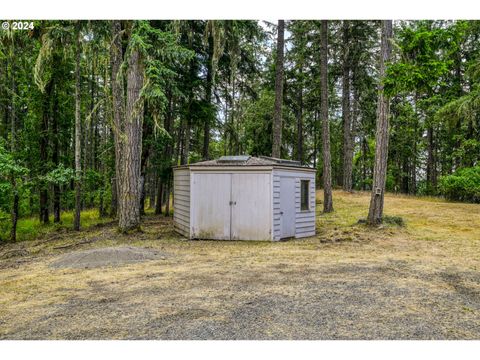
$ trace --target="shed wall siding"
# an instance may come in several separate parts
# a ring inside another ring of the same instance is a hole
[[[190,169],[179,169],[174,171],[174,225],[176,230],[183,235],[190,238]]]
[[[311,172],[295,171],[278,169],[274,169],[273,174],[272,199],[273,197],[273,224],[274,240],[281,240],[280,189],[280,179],[283,177],[291,177],[295,178],[295,238],[307,237],[315,235],[315,173]],[[301,210],[300,188],[301,180],[309,180],[309,211],[304,211]]]

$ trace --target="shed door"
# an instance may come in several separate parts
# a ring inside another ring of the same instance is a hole
[[[221,174],[195,173],[193,176],[193,185],[191,206],[193,206],[193,219],[192,223],[193,231],[193,238],[202,239],[213,239],[226,240],[230,239],[230,230],[231,208],[230,204],[231,192],[231,174]]]
[[[280,182],[280,211],[281,233],[281,238],[286,238],[295,236],[295,179],[291,177],[281,177]]]
[[[240,173],[238,174],[232,174],[232,221],[231,236],[232,240],[271,240],[271,201],[270,174],[256,173]]]

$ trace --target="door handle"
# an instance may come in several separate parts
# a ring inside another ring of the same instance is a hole
[[[235,205],[236,205],[236,201],[234,202],[235,201],[230,201],[229,204],[230,206]]]
[[[283,215],[283,211],[280,211],[280,215]]]

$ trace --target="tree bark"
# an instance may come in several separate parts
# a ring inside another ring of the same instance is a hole
[[[171,181],[170,177],[169,177],[166,182],[165,187],[165,202],[166,200],[165,209],[165,216],[168,217],[170,216],[170,195]]]
[[[162,181],[158,181],[157,184],[157,197],[155,210],[155,214],[159,215],[160,214],[162,213],[163,189],[163,185]]]
[[[193,83],[196,76],[195,59],[191,59],[189,67],[189,81],[188,88],[187,111],[187,117],[182,123],[185,127],[183,134],[183,145],[184,145],[181,158],[181,164],[188,164],[190,151],[191,124],[191,120],[194,116],[192,108],[194,97],[194,87]],[[165,129],[170,135],[173,113],[173,96],[171,91],[169,88],[167,92],[168,105],[167,114],[165,120]],[[211,93],[211,87],[208,83],[212,81],[211,76],[212,71],[210,62],[207,75],[207,83],[208,92]],[[207,136],[206,140],[209,141],[209,130],[205,132],[204,136]],[[207,147],[203,149],[208,157],[208,145],[203,145]],[[210,104],[211,98],[207,100]]]
[[[190,146],[191,128],[191,122],[190,118],[185,120],[184,139],[184,148],[183,150],[181,164],[184,165],[189,163]]]
[[[314,135],[313,133],[314,139],[313,159],[313,166],[315,170],[317,168],[317,164],[318,146],[317,136],[318,130],[318,123],[317,125],[318,119],[318,114],[316,108],[314,111]]]
[[[50,81],[46,86],[43,98],[42,115],[42,119],[40,123],[40,134],[39,143],[40,157],[41,165],[40,163],[41,172],[44,176],[48,170],[48,154],[49,132],[50,103],[50,101],[52,94],[52,82]],[[40,195],[39,199],[40,215],[40,222],[47,224],[49,221],[48,192],[48,186],[43,180],[40,185]]]
[[[410,192],[415,195],[417,191],[417,139],[419,136],[419,125],[418,104],[417,106],[418,98],[418,94],[415,90],[414,101],[414,138],[415,138],[413,146],[413,153],[411,173],[411,181]]]
[[[128,60],[127,77],[127,93],[126,114],[124,128],[122,152],[121,170],[123,179],[120,183],[119,194],[119,228],[122,233],[140,228],[140,221],[141,171],[142,137],[143,107],[143,100],[140,96],[144,81],[144,69],[143,60],[138,49],[134,49],[129,56]]]
[[[80,81],[80,25],[79,20],[76,25],[75,34],[75,107],[75,211],[73,228],[77,231],[80,230],[81,195],[81,178],[82,174],[81,165],[81,129],[80,106],[81,106]]]
[[[98,206],[99,216],[100,218],[104,218],[106,215],[104,204],[104,198],[103,183],[102,185],[102,189],[100,190],[99,199],[99,208]]]
[[[6,91],[6,87],[1,86],[0,91],[0,97],[2,100],[0,103],[0,110],[2,111],[1,116],[1,121],[3,122],[0,127],[2,131],[1,136],[7,141],[9,121],[8,101],[3,99],[7,99]],[[8,63],[10,62],[6,58],[2,63],[0,67],[0,79],[6,83],[10,82],[9,81],[8,76]],[[4,67],[3,65],[4,62]]]
[[[403,158],[405,159],[402,159],[402,166],[401,185],[401,192],[407,194],[411,191],[409,190],[410,178],[410,167],[407,158]]]
[[[434,194],[436,189],[436,175],[435,154],[434,131],[433,127],[431,124],[427,129],[427,167],[426,171],[427,179],[427,190],[428,194]]]
[[[273,128],[272,157],[279,158],[281,157],[282,133],[282,114],[283,92],[283,77],[284,55],[284,26],[285,28],[284,20],[278,20],[277,35],[276,65],[275,74],[275,98],[274,109]]]
[[[59,164],[59,135],[58,118],[59,114],[58,110],[58,95],[55,90],[55,97],[53,101],[52,124],[54,132],[53,141],[53,149],[52,160],[57,168]],[[59,184],[53,184],[53,205],[54,219],[54,223],[59,223],[61,219],[60,218],[60,188]],[[55,84],[55,88],[58,86]]]
[[[162,161],[161,163],[162,169],[161,167],[160,181],[158,181],[157,196],[157,200],[155,214],[161,214],[164,197],[164,186],[168,183],[168,179],[171,167],[171,160],[173,152],[173,143],[168,143],[161,154]],[[164,130],[173,137],[174,107],[174,98],[170,88],[167,92],[168,105],[164,123]],[[189,143],[190,139],[190,131],[191,121],[186,119],[182,126],[186,124],[186,130],[184,129],[187,134],[184,137],[185,141]],[[186,144],[184,151],[181,155],[181,164],[186,164],[188,160],[189,144]],[[193,99],[193,90],[189,89],[188,108],[188,116],[191,117],[191,107]],[[190,74],[193,76],[194,65],[191,62],[190,69]],[[180,135],[183,133],[180,130]]]
[[[323,164],[324,205],[323,210],[325,214],[333,211],[332,187],[331,164],[330,141],[330,134],[328,114],[328,71],[327,67],[328,61],[328,25],[327,20],[322,20],[321,23],[321,89],[321,107],[322,129]]]
[[[149,209],[155,210],[156,186],[157,180],[156,171],[153,171],[150,177],[149,188]],[[152,151],[154,154],[153,150]]]
[[[296,115],[297,119],[297,159],[302,165],[304,161],[304,145],[303,122],[303,80],[300,86],[298,96],[298,102],[297,106],[298,106]],[[303,75],[303,64],[301,64],[299,70],[301,79]]]
[[[146,179],[143,173],[143,170],[141,170],[140,181],[140,201],[139,206],[140,216],[144,216],[146,214],[145,211],[145,205],[146,191],[145,187],[146,183]]]
[[[122,41],[122,36],[121,21],[115,19],[111,24],[111,38],[112,38],[110,51],[111,81],[112,94],[113,128],[115,155],[115,176],[112,180],[112,212],[118,219],[120,204],[119,197],[119,192],[122,187],[121,184],[123,180],[122,169],[121,165],[123,160],[122,140],[124,131],[123,126],[123,121],[125,112],[124,89],[124,84],[123,75],[121,72],[121,65],[123,60]]]
[[[114,218],[117,217],[118,211],[118,201],[117,194],[118,196],[117,182],[115,177],[112,177],[111,182],[111,198],[110,213],[110,217]]]
[[[376,142],[375,157],[375,163],[373,181],[370,205],[367,223],[370,225],[377,225],[381,223],[383,219],[384,196],[387,170],[388,150],[389,114],[389,99],[384,92],[383,80],[385,76],[386,68],[386,63],[390,60],[391,46],[390,42],[392,37],[393,29],[391,20],[384,20],[382,24],[381,49],[379,77],[380,81],[379,86],[379,95],[377,109]]]
[[[350,105],[350,66],[349,43],[349,21],[343,21],[343,73],[342,96],[342,106],[343,128],[343,176],[342,180],[343,190],[348,191],[352,191],[352,174],[353,148],[352,129]]]
[[[19,197],[16,180],[14,176],[12,176],[13,198],[12,208],[11,215],[11,222],[10,241],[15,242],[16,240],[17,228],[17,224],[19,216]]]
[[[362,178],[362,190],[367,190],[366,182],[367,176],[367,166],[366,161],[368,149],[368,145],[367,140],[365,134],[363,134],[361,140],[362,161],[362,172],[361,170]]]
[[[140,215],[143,216],[145,215],[145,201],[147,193],[146,190],[147,170],[147,166],[150,155],[150,147],[145,147],[142,149],[141,160],[141,171],[140,182],[141,186],[140,193]],[[143,136],[148,137],[153,131],[152,126],[150,126],[150,123],[145,121],[143,124]]]
[[[16,150],[16,132],[17,128],[16,119],[16,106],[15,101],[17,90],[16,80],[15,75],[15,63],[16,62],[12,61],[11,66],[11,87],[12,91],[11,102],[11,114],[10,118],[11,122],[11,152],[13,156],[15,156]],[[11,224],[10,239],[13,243],[16,241],[17,225],[19,214],[19,196],[17,186],[17,182],[14,174],[12,172],[11,181],[13,192],[13,200],[11,214]],[[12,38],[11,50],[10,54],[13,60],[14,52],[14,47],[13,40]]]
[[[208,105],[212,106],[212,100],[213,78],[213,64],[214,46],[214,42],[213,35],[209,34],[208,38],[207,63],[207,67],[205,96],[205,100]],[[211,122],[210,113],[206,118],[204,126],[204,136],[203,149],[202,154],[203,160],[208,160],[209,158],[210,129]],[[187,128],[190,129],[190,119],[187,119]],[[187,133],[186,138],[188,137],[187,141],[189,141],[189,133]]]

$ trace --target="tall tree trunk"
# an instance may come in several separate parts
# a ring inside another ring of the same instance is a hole
[[[134,49],[128,58],[127,79],[127,92],[126,115],[124,124],[123,152],[121,164],[123,180],[120,182],[119,195],[119,228],[121,232],[126,232],[130,230],[138,229],[140,225],[140,197],[141,185],[140,181],[141,173],[142,137],[143,107],[143,100],[140,96],[144,81],[144,67],[143,60],[138,49]]]
[[[224,140],[223,155],[226,156],[227,154],[227,147],[229,135],[228,123],[229,115],[229,95],[228,86],[229,85],[225,84],[224,91],[225,105],[223,113],[224,115]]]
[[[418,132],[419,127],[418,112],[418,107],[417,103],[418,99],[418,94],[415,90],[414,101],[414,134],[413,155],[412,160],[411,177],[411,181],[410,192],[415,195],[417,191],[417,139],[419,136]]]
[[[19,216],[19,197],[16,180],[14,176],[12,176],[13,198],[12,208],[11,213],[11,222],[10,241],[15,242],[16,240],[17,228],[17,224]]]
[[[14,157],[16,153],[16,126],[17,128],[16,119],[16,108],[15,99],[17,95],[17,88],[15,76],[15,62],[12,60],[11,67],[12,72],[11,77],[11,88],[12,92],[11,101],[11,109],[10,107],[11,114],[10,118],[11,122],[11,152]],[[11,181],[13,192],[13,200],[11,214],[11,224],[10,239],[13,243],[16,241],[17,225],[19,214],[19,197],[15,175],[12,172]],[[11,46],[12,46],[10,54],[13,60],[14,54],[14,49],[13,38]]]
[[[402,167],[401,186],[401,192],[407,194],[411,191],[409,189],[410,177],[410,169],[409,165],[408,160],[407,158],[403,158],[402,161]]]
[[[50,81],[46,86],[43,98],[42,115],[42,119],[40,123],[40,132],[39,145],[41,166],[40,166],[42,175],[45,175],[48,171],[48,154],[49,132],[50,103],[50,101],[52,94],[52,82]],[[49,222],[48,190],[48,185],[43,180],[40,185],[40,195],[39,199],[40,215],[40,221],[46,224]]]
[[[189,163],[191,128],[191,120],[194,116],[192,107],[194,99],[194,95],[193,82],[196,76],[195,69],[195,61],[193,58],[190,63],[189,72],[189,78],[187,106],[187,118],[183,120],[182,125],[186,126],[185,127],[183,133],[183,151],[181,157],[181,164],[184,165]],[[168,110],[167,115],[165,119],[165,129],[170,135],[171,127],[171,112],[173,111],[172,106],[173,97],[172,93],[170,89],[168,89],[167,97],[168,99]],[[212,81],[209,78],[210,75],[207,74],[207,81]],[[166,153],[166,148],[163,153],[164,157]],[[212,71],[211,69],[208,71]]]
[[[140,183],[141,187],[140,192],[140,215],[143,216],[145,215],[145,207],[146,191],[147,169],[147,164],[149,159],[150,153],[150,147],[145,147],[142,149],[141,160],[141,168]],[[145,137],[150,136],[153,131],[153,129],[149,122],[145,121],[143,124],[143,136]]]
[[[96,88],[95,71],[96,73],[95,64],[95,54],[93,52],[91,62],[91,68],[90,91],[90,120],[89,124],[90,140],[90,147],[89,151],[90,151],[88,164],[90,169],[96,170],[95,166],[96,148],[96,120],[97,122],[96,115],[95,103],[96,93]]]
[[[146,179],[144,175],[143,170],[141,170],[140,181],[140,201],[139,206],[140,216],[144,216],[146,214],[145,211],[145,207],[146,189],[145,190],[146,183]]]
[[[391,20],[384,20],[382,24],[381,49],[379,77],[379,95],[377,109],[376,142],[375,157],[375,164],[370,205],[368,217],[367,221],[369,225],[376,225],[382,223],[383,215],[384,198],[387,170],[388,146],[389,116],[389,98],[384,94],[383,80],[385,76],[386,68],[386,63],[390,60],[391,46],[390,42],[392,37],[393,29]]]
[[[86,125],[88,130],[88,137],[89,141],[88,146],[85,146],[85,151],[88,151],[88,154],[86,158],[86,164],[83,171],[90,169],[95,171],[95,158],[96,154],[95,143],[95,128],[96,124],[95,107],[95,53],[92,54],[91,65],[90,92],[90,109],[89,120]],[[95,193],[90,188],[89,194],[90,196],[88,204],[88,208],[93,208],[94,204],[94,197]]]
[[[353,75],[352,86],[354,87],[353,92],[353,100],[351,118],[351,144],[350,151],[348,154],[348,163],[351,164],[350,174],[351,184],[350,191],[352,191],[354,186],[353,178],[353,160],[355,145],[356,133],[357,133],[359,117],[359,91],[357,87],[353,84],[356,84],[355,77],[355,71]]]
[[[57,86],[56,79],[55,81],[55,96],[53,100],[52,125],[54,133],[53,138],[53,149],[52,160],[57,168],[59,164],[59,133],[58,120],[59,112],[58,95],[56,90]],[[60,188],[59,184],[53,184],[53,205],[54,219],[54,223],[59,223],[61,219],[60,218]]]
[[[318,146],[317,134],[319,129],[318,124],[318,113],[316,109],[314,111],[314,135],[313,133],[314,138],[314,142],[313,161],[313,166],[315,170],[317,167]]]
[[[283,92],[283,83],[284,49],[284,29],[285,27],[284,20],[278,20],[277,35],[276,65],[275,74],[275,98],[274,109],[273,128],[272,151],[272,157],[279,158],[281,157],[282,133],[282,114]]]
[[[155,214],[157,214],[157,215],[162,213],[163,191],[163,184],[161,180],[160,179],[157,183],[157,197],[155,209]]]
[[[0,127],[1,132],[0,136],[1,136],[7,141],[9,121],[8,101],[6,99],[8,98],[6,94],[6,87],[2,86],[0,89],[0,108],[1,112]],[[1,81],[7,84],[9,83],[8,74],[8,59],[4,59],[0,64],[0,77]],[[3,65],[4,62],[4,67]]]
[[[296,115],[297,119],[297,160],[303,165],[304,159],[304,148],[303,119],[303,81],[302,81],[299,89],[298,98],[298,107]],[[303,76],[303,64],[301,64],[299,70],[301,79]]]
[[[116,177],[112,177],[111,180],[111,198],[110,213],[110,217],[114,218],[117,217],[118,211],[118,199],[117,197],[118,193]]]
[[[112,206],[112,212],[114,211],[117,218],[119,217],[120,207],[120,200],[119,192],[122,187],[123,177],[122,171],[123,153],[122,147],[124,129],[123,124],[125,114],[124,85],[123,75],[121,72],[121,66],[123,61],[121,20],[114,20],[111,24],[111,39],[110,56],[111,76],[112,98],[113,122],[113,129],[115,153],[115,176],[112,180]]]
[[[332,186],[331,164],[330,141],[330,134],[328,114],[328,71],[327,67],[328,61],[328,25],[327,20],[322,20],[321,25],[321,104],[322,130],[323,160],[323,174],[324,196],[324,203],[323,212],[328,213],[333,211]]]
[[[235,79],[235,75],[232,75],[230,81],[231,79],[232,89],[231,100],[230,121],[230,146],[229,153],[233,155],[235,151],[234,150],[234,141],[236,140],[235,127],[235,90],[236,92],[235,86],[236,84]],[[238,152],[234,154],[238,155]]]
[[[182,160],[184,155],[183,156],[184,150],[184,141],[183,136],[185,128],[186,119],[182,119],[184,120],[181,120],[180,125],[176,132],[177,136],[176,135],[177,141],[176,145],[175,158],[175,164],[178,165],[178,164],[182,165],[184,164]]]
[[[431,124],[427,129],[427,167],[426,171],[427,179],[427,192],[434,195],[436,187],[436,174],[435,157],[434,130]]]
[[[184,148],[183,150],[181,163],[182,165],[190,163],[189,162],[190,147],[191,127],[191,120],[186,118],[185,122],[184,137]]]
[[[80,54],[81,50],[80,46],[80,22],[78,21],[76,25],[75,36],[76,45],[75,48],[75,178],[75,213],[73,227],[76,231],[80,230],[81,195],[81,178],[82,174],[81,165],[81,127],[80,108],[81,104],[80,83]]]
[[[207,63],[206,86],[205,100],[208,105],[212,107],[212,100],[213,78],[213,66],[214,46],[214,42],[213,35],[209,34],[208,38]],[[210,127],[212,120],[209,115],[205,118],[204,131],[204,138],[202,156],[204,160],[208,160],[209,158]],[[189,130],[190,121],[188,118],[188,123],[187,127]],[[189,136],[189,134],[186,135]]]
[[[158,183],[157,194],[157,200],[155,212],[157,214],[161,214],[164,197],[164,188],[168,182],[168,178],[171,167],[171,161],[173,153],[173,143],[168,143],[165,147],[161,155],[162,160],[161,164],[162,168]],[[173,137],[174,103],[173,95],[170,88],[167,92],[168,105],[164,123],[164,130]],[[185,144],[185,148],[184,152],[181,156],[181,164],[187,164],[189,157],[184,155],[189,151],[189,145]],[[193,98],[193,89],[189,94],[188,105],[188,116],[190,117]],[[186,131],[189,134],[184,137],[189,144],[190,138],[190,121],[186,119],[187,127]],[[193,75],[193,63],[191,63],[191,75]]]
[[[366,164],[367,159],[368,145],[367,139],[365,135],[363,135],[362,138],[362,190],[367,190],[366,182],[367,176],[367,162]]]
[[[352,129],[350,107],[350,66],[349,43],[349,21],[343,21],[343,73],[342,96],[342,106],[343,128],[343,176],[342,180],[343,190],[348,191],[352,191],[352,174],[353,148]]]
[[[99,213],[99,217],[102,218],[106,217],[106,213],[104,203],[104,192],[103,188],[104,186],[102,183],[102,188],[99,193],[99,204],[98,209]],[[103,179],[102,182],[103,184]]]
[[[156,170],[151,173],[149,185],[149,209],[155,210],[156,187],[157,179]],[[153,150],[152,148],[152,152],[154,153]]]
[[[165,208],[165,215],[166,217],[170,216],[170,195],[171,183],[171,179],[170,177],[166,180],[165,187],[165,199],[166,203]]]

